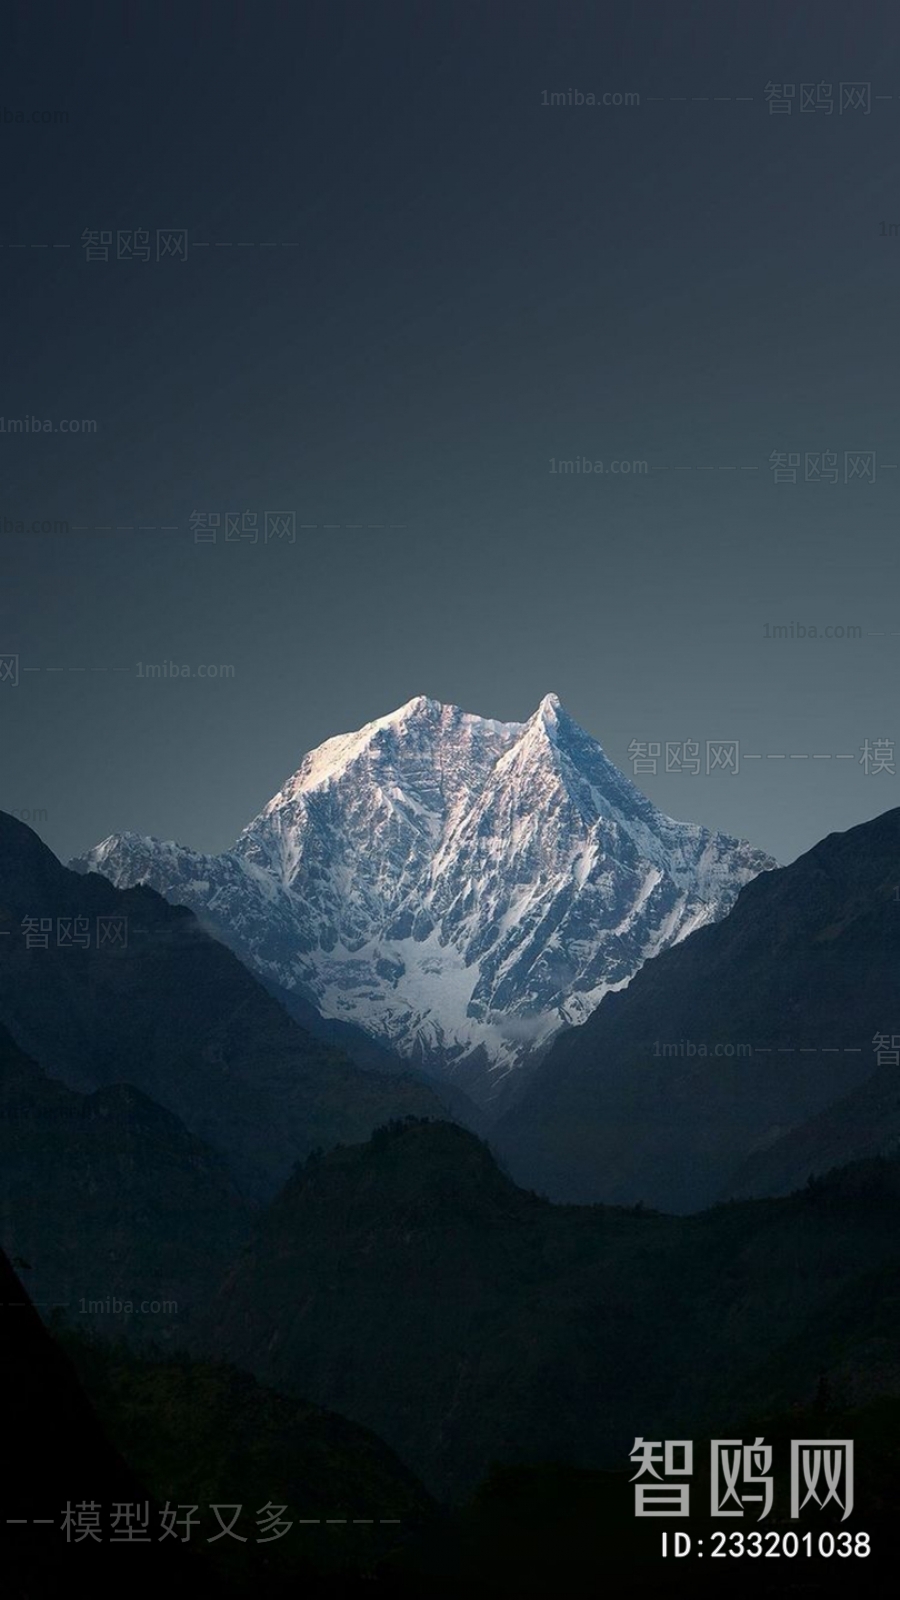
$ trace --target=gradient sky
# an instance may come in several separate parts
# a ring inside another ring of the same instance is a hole
[[[715,4],[343,3],[240,6],[184,4],[6,10],[3,43],[2,418],[95,419],[94,433],[0,433],[0,658],[18,656],[19,682],[0,681],[0,806],[26,815],[63,859],[126,827],[214,850],[225,848],[313,745],[424,693],[500,719],[525,718],[550,689],[629,774],[631,741],[660,742],[659,769],[636,780],[670,814],[742,834],[787,861],[822,837],[898,804],[898,773],[864,771],[863,742],[900,739],[898,296],[900,285],[900,29],[894,4]],[[665,741],[738,741],[740,772],[665,773]],[[639,105],[544,105],[543,96],[569,91],[639,95]],[[553,473],[551,461],[647,462],[646,473]],[[295,512],[296,543],[264,543],[265,511]],[[147,229],[151,260],[116,259],[117,230]],[[856,638],[769,638],[766,627],[861,628]],[[156,260],[156,230],[187,229],[187,260]],[[256,513],[259,540],[224,541],[226,512]],[[217,544],[195,543],[189,520],[197,510],[222,517]],[[85,260],[84,229],[111,232],[110,261]],[[800,455],[796,483],[774,482],[771,452]],[[146,678],[136,663],[187,665],[192,678]],[[839,482],[806,480],[824,451],[835,452]],[[771,112],[768,83],[794,86],[791,112]],[[860,478],[862,453],[875,452],[875,483]],[[211,681],[195,674],[210,664],[234,670]],[[67,522],[67,531],[31,532],[42,520]],[[801,112],[805,84],[824,86]],[[61,110],[68,123],[31,121]]]

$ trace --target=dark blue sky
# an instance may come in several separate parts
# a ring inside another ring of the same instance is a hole
[[[503,719],[525,717],[551,689],[628,773],[632,743],[660,743],[657,771],[635,776],[665,810],[748,836],[786,861],[819,838],[898,803],[897,771],[864,771],[864,742],[900,739],[898,708],[900,465],[896,371],[900,248],[900,34],[894,5],[444,4],[199,5],[21,8],[1,40],[3,365],[0,386],[0,657],[18,657],[18,682],[0,680],[1,805],[46,816],[37,828],[64,857],[125,827],[223,848],[313,745],[424,693]],[[737,741],[740,772],[665,772],[665,744]],[[790,625],[861,630],[851,638],[771,637]],[[631,104],[544,104],[569,91],[632,97]],[[266,536],[265,512],[295,514],[295,543]],[[217,543],[194,542],[193,512],[220,517]],[[110,234],[109,261],[86,260],[84,230]],[[775,482],[771,453],[797,457],[796,482]],[[226,513],[247,514],[240,539],[225,539]],[[168,661],[191,669],[191,677],[146,676]],[[587,460],[606,471],[560,472],[552,464]],[[53,433],[9,426],[32,416],[55,424]]]

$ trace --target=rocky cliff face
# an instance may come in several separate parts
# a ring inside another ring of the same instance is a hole
[[[421,697],[354,733],[329,740],[311,754],[226,854],[210,858],[174,844],[130,834],[112,835],[73,865],[104,874],[120,888],[146,882],[172,901],[187,904],[254,969],[313,1000],[324,1015],[354,1022],[431,1070],[462,1073],[467,1086],[482,1095],[563,1025],[582,1022],[609,990],[623,987],[647,959],[728,911],[742,885],[774,862],[743,842],[665,817],[614,765],[550,694],[526,723],[500,723]]]

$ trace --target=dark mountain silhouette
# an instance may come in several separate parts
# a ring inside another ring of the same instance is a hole
[[[174,1541],[132,1545],[109,1542],[112,1507],[118,1503],[143,1507],[149,1500],[147,1488],[110,1443],[77,1380],[70,1363],[47,1333],[4,1253],[0,1252],[0,1363],[7,1472],[0,1528],[0,1586],[5,1600],[54,1600],[76,1588],[104,1598],[127,1593],[148,1600],[157,1595],[197,1596],[205,1577],[188,1551]],[[67,1505],[75,1510],[93,1505],[102,1508],[103,1542],[66,1533],[63,1520]],[[222,1593],[212,1574],[203,1592],[214,1597]]]
[[[657,1437],[709,1436],[747,1414],[812,1399],[824,1372],[850,1401],[900,1390],[900,1163],[874,1162],[838,1173],[787,1199],[734,1203],[687,1219],[619,1208],[557,1206],[517,1188],[496,1166],[486,1146],[456,1125],[418,1122],[379,1131],[369,1143],[311,1159],[260,1217],[252,1242],[223,1285],[200,1337],[267,1383],[305,1395],[377,1431],[437,1494],[458,1494],[483,1476],[491,1462],[564,1461],[583,1467],[619,1467],[638,1432]]]
[[[160,1593],[190,1600],[284,1600],[299,1592],[324,1600],[375,1594],[403,1600],[448,1600],[462,1591],[485,1600],[542,1600],[561,1592],[588,1600],[603,1572],[605,1593],[648,1597],[719,1596],[722,1575],[687,1560],[674,1570],[660,1563],[658,1529],[634,1519],[630,1469],[602,1472],[550,1462],[496,1468],[468,1502],[450,1514],[437,1512],[415,1480],[376,1437],[330,1412],[264,1388],[233,1368],[178,1358],[159,1361],[63,1331],[61,1349],[40,1322],[4,1256],[0,1258],[0,1322],[7,1449],[14,1464],[0,1522],[0,1567],[4,1600],[53,1600],[77,1587],[107,1600],[123,1592],[148,1600]],[[857,1574],[868,1596],[892,1595],[896,1582],[893,1531],[900,1506],[896,1465],[897,1401],[879,1400],[850,1411],[837,1409],[820,1379],[812,1405],[780,1415],[759,1415],[744,1431],[773,1442],[779,1466],[774,1526],[787,1530],[784,1464],[792,1437],[854,1438],[857,1451],[857,1510],[849,1529],[866,1528],[874,1553]],[[162,1506],[196,1507],[199,1515],[187,1547],[174,1540],[136,1546],[68,1542],[61,1531],[63,1508],[100,1508],[102,1529],[108,1534],[112,1506],[146,1506],[152,1528],[161,1525]],[[833,1561],[804,1561],[803,1594],[845,1593],[846,1572]],[[246,1543],[208,1542],[212,1505],[238,1508]],[[260,1506],[281,1506],[292,1527],[282,1540],[257,1543]],[[842,1209],[875,1201],[871,1178],[858,1173],[831,1198]],[[704,1512],[708,1491],[701,1456],[690,1525],[694,1537],[717,1531]],[[730,1593],[760,1594],[759,1568],[748,1561],[729,1566]],[[796,1593],[796,1572],[783,1560],[765,1578],[765,1593]],[[838,1513],[812,1523],[839,1533]],[[450,1203],[456,1183],[445,1173],[444,1196]]]
[[[201,930],[191,912],[170,905],[149,888],[119,891],[101,877],[64,869],[31,829],[0,812],[0,1017],[17,1044],[49,1074],[84,1092],[127,1081],[178,1116],[193,1134],[217,1147],[249,1193],[271,1193],[298,1158],[340,1140],[362,1138],[391,1115],[447,1113],[421,1081],[360,1070],[342,1053],[309,1037],[227,949]]]
[[[124,1342],[111,1345],[62,1328],[54,1339],[39,1318],[4,1253],[0,1252],[0,1317],[4,1434],[9,1463],[0,1528],[0,1593],[8,1600],[55,1600],[72,1590],[110,1598],[123,1592],[147,1600],[162,1593],[187,1598],[278,1600],[299,1591],[321,1598],[372,1593],[374,1568],[428,1526],[436,1510],[422,1487],[378,1438],[331,1412],[262,1388],[250,1377],[225,1366],[137,1355]],[[151,1534],[131,1545],[112,1538],[116,1506],[129,1506]],[[187,1540],[182,1522],[173,1538],[161,1538],[163,1507],[196,1510]],[[222,1526],[211,1507],[240,1508],[239,1540],[216,1541]],[[276,1506],[290,1530],[275,1540],[260,1510]],[[101,1539],[78,1537],[93,1511]]]
[[[404,1060],[384,1043],[355,1024],[323,1016],[317,1009],[313,1001],[297,990],[286,989],[265,975],[256,972],[257,980],[313,1038],[344,1053],[356,1066],[388,1076],[399,1075],[409,1081],[418,1082],[439,1102],[445,1114],[482,1136],[489,1126],[489,1117],[455,1082],[431,1076]]]
[[[900,1033],[900,906],[896,893],[900,855],[899,808],[843,834],[832,834],[789,867],[761,874],[743,888],[730,914],[647,963],[624,991],[606,996],[590,1020],[554,1043],[519,1100],[496,1125],[491,1136],[516,1178],[562,1200],[648,1203],[685,1212],[745,1186],[747,1172],[766,1188],[764,1151],[772,1146],[771,1186],[778,1190],[857,1153],[870,1153],[879,1146],[880,1112],[874,1094],[854,1098],[855,1139],[842,1146],[833,1121],[813,1122],[857,1089],[877,1070],[874,1037]],[[790,1146],[779,1168],[778,1141],[808,1123],[802,1147]]]
[[[95,1322],[107,1331],[127,1329],[132,1337],[177,1338],[196,1306],[210,1294],[247,1234],[252,1209],[239,1193],[221,1156],[190,1134],[178,1119],[128,1084],[118,1084],[84,1095],[47,1076],[16,1047],[6,1030],[0,1026],[0,1241],[9,1254],[27,1261],[29,1292],[44,1312],[63,1305],[73,1322]]]
[[[371,1593],[373,1569],[430,1524],[436,1508],[424,1489],[379,1438],[337,1414],[262,1387],[248,1375],[224,1364],[194,1362],[183,1355],[162,1359],[137,1354],[124,1343],[111,1346],[63,1330],[60,1339],[108,1435],[158,1501],[200,1506],[199,1527],[194,1535],[208,1562],[243,1595],[259,1600],[302,1593],[344,1594],[325,1583],[346,1580],[348,1594],[360,1592],[351,1580],[370,1575],[361,1592]],[[211,1505],[242,1506],[239,1532],[248,1542],[206,1540],[219,1531]],[[282,1507],[281,1520],[292,1527],[276,1540],[258,1514],[267,1504]],[[271,1537],[256,1542],[261,1531]]]
[[[729,1192],[736,1197],[786,1194],[800,1187],[809,1177],[857,1161],[882,1156],[895,1156],[900,1150],[900,1072],[895,1066],[884,1066],[850,1094],[748,1158],[729,1182]]]

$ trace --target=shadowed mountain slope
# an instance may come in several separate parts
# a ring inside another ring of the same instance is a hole
[[[649,1203],[677,1211],[697,1208],[744,1185],[743,1165],[856,1090],[877,1069],[876,1035],[900,1035],[900,808],[844,833],[830,835],[789,867],[761,874],[742,890],[730,915],[647,963],[625,991],[606,997],[589,1021],[556,1041],[517,1103],[496,1125],[491,1135],[517,1179],[562,1200]],[[817,1150],[815,1129],[806,1136],[804,1176],[874,1147],[878,1115],[873,1109],[872,1143],[840,1148],[822,1125],[823,1145]],[[797,1168],[772,1177],[777,1188],[797,1177]]]
[[[192,1133],[220,1150],[247,1191],[265,1195],[312,1149],[363,1136],[393,1114],[447,1114],[425,1085],[412,1079],[360,1070],[342,1053],[315,1040],[290,1018],[229,950],[201,930],[191,912],[171,905],[150,889],[117,890],[105,879],[66,870],[29,828],[0,812],[0,1019],[18,1045],[48,1073],[84,1093],[126,1081],[178,1116]]]

